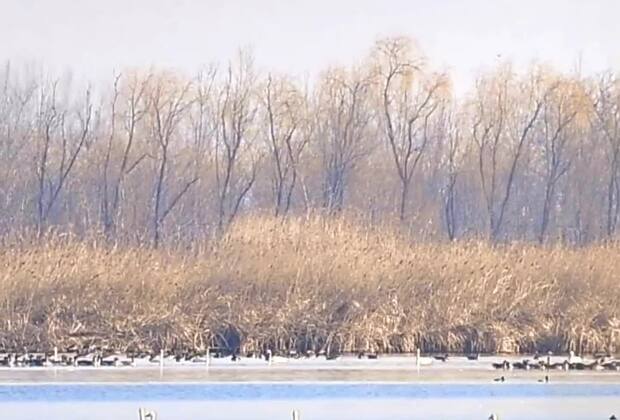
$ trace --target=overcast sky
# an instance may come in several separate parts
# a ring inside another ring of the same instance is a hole
[[[379,36],[408,35],[418,40],[423,50],[436,65],[451,72],[459,90],[464,90],[478,71],[494,64],[499,59],[511,58],[517,65],[524,66],[535,59],[555,65],[564,70],[574,69],[581,56],[585,72],[620,68],[620,0],[305,0],[201,0],[0,0],[0,59],[38,63],[55,70],[69,70],[89,78],[99,78],[127,66],[172,66],[192,71],[204,64],[214,61],[225,62],[242,46],[252,47],[259,66],[265,70],[286,71],[300,76],[311,75],[331,64],[347,64],[363,57]]]

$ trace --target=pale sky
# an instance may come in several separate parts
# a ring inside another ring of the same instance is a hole
[[[16,62],[33,62],[55,70],[69,70],[83,77],[98,79],[127,66],[170,66],[193,72],[202,65],[215,61],[223,63],[232,58],[239,47],[252,47],[259,68],[268,71],[283,71],[299,76],[312,75],[332,64],[349,64],[363,58],[379,36],[407,35],[416,39],[435,67],[451,71],[458,90],[464,90],[473,80],[475,74],[502,59],[509,58],[522,68],[537,59],[567,71],[574,69],[580,57],[586,73],[620,68],[620,0],[305,0],[219,0],[0,0],[0,59]]]

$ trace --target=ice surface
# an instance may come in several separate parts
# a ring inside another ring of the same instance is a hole
[[[210,364],[178,364],[168,361],[161,371],[158,364],[142,361],[132,368],[0,368],[0,418],[19,420],[35,419],[60,420],[136,420],[138,407],[153,409],[159,413],[158,420],[280,420],[289,420],[293,409],[300,410],[302,420],[372,420],[487,419],[490,413],[497,413],[502,420],[532,420],[553,419],[574,420],[607,420],[612,413],[620,414],[620,372],[561,371],[495,371],[490,363],[504,359],[499,357],[469,361],[464,358],[450,358],[447,362],[433,361],[432,366],[415,367],[415,358],[398,356],[369,360],[346,358],[336,361],[313,359],[292,359],[288,362],[268,364],[262,360],[245,359],[234,363],[227,359],[213,359]],[[537,382],[546,374],[551,377],[549,385]],[[506,377],[506,383],[496,383],[492,380],[501,375]]]

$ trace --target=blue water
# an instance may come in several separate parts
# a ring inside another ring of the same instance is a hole
[[[302,400],[375,399],[433,399],[520,398],[585,397],[620,397],[620,384],[426,384],[337,383],[217,383],[195,384],[172,384],[156,383],[154,384],[54,384],[0,385],[0,402],[109,402],[132,401],[195,401]]]

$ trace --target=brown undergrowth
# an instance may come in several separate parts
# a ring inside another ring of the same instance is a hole
[[[96,345],[123,350],[200,350],[210,346],[251,351],[269,347],[276,351],[296,350],[410,352],[420,347],[425,351],[482,352],[579,351],[620,351],[620,245],[597,245],[585,248],[541,247],[519,244],[497,247],[478,242],[411,244],[389,228],[372,229],[341,220],[252,217],[237,221],[221,239],[189,250],[102,246],[95,241],[54,238],[35,244],[4,245],[0,252],[0,345],[5,349],[47,350],[56,347]]]

